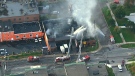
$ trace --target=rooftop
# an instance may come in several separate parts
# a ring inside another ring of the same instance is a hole
[[[22,23],[19,23],[13,24],[14,32],[15,34],[20,33],[32,32],[41,31],[41,30],[40,26],[38,22],[30,22],[24,23],[26,22]]]
[[[6,15],[1,14],[0,18],[7,17],[17,16],[21,16],[35,14],[39,14],[39,12],[37,6],[36,0],[30,0],[32,1],[26,0],[28,1],[20,0],[22,2],[19,2],[19,0],[15,1],[17,2],[9,1],[5,2],[7,3],[0,4],[1,5],[0,10],[7,10],[8,11]]]
[[[78,26],[77,23],[73,23],[73,21],[69,22],[71,23],[68,22],[70,18],[65,18],[63,19],[53,19],[45,21],[43,23],[46,29],[46,34],[47,34],[49,38],[57,38],[56,41],[59,40],[57,41],[61,40],[65,40],[66,38],[66,40],[70,38],[69,36],[66,36],[71,34],[71,27],[74,27],[75,30]]]
[[[6,22],[0,21],[0,32],[2,32],[13,31],[12,22],[10,21],[4,21]]]

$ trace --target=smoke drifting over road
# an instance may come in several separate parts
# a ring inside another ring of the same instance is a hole
[[[78,24],[86,27],[87,29],[87,36],[90,37],[94,37],[97,33],[96,34],[97,30],[96,28],[98,28],[94,25],[94,21],[91,21],[91,17],[93,13],[92,12],[92,11],[96,6],[97,3],[96,0],[67,0],[67,1],[70,6],[69,6],[73,17],[77,22]]]

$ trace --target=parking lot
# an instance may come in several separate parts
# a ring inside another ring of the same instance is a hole
[[[108,71],[107,73],[106,66],[103,64],[96,64],[94,65],[90,65],[86,66],[89,67],[89,75],[92,76],[108,76]]]
[[[27,51],[31,52],[34,51],[38,51],[42,49],[42,47],[44,47],[46,45],[43,39],[41,40],[43,41],[38,42],[40,41],[36,42],[34,41],[36,40],[33,39],[29,40],[24,40],[12,42],[8,42],[0,43],[0,49],[6,49],[7,53],[7,55],[9,55],[13,54],[14,51],[14,54],[19,54],[23,52],[24,53],[25,52],[29,52]],[[2,54],[2,52],[1,50],[0,54]],[[2,56],[3,56],[4,55],[2,55]]]
[[[72,76],[89,76],[87,69],[85,65],[86,64],[81,64],[77,63],[79,64],[75,63],[77,64],[69,64],[65,66],[66,71],[67,75]]]
[[[115,75],[116,76],[131,76],[129,70],[128,72],[125,66],[124,66],[122,70],[124,71],[120,72],[119,71],[119,70],[117,66],[112,68]]]

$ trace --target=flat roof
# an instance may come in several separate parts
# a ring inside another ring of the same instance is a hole
[[[71,34],[71,28],[74,27],[75,29],[79,26],[78,25],[73,23],[74,24],[68,24],[68,19],[72,19],[70,18],[62,18],[60,19],[54,19],[48,20],[43,22],[44,25],[46,30],[46,34],[47,34],[49,38],[55,38],[56,41],[59,40],[57,41],[62,40],[69,40],[70,38],[70,36],[66,36]]]
[[[86,64],[72,64],[74,65],[66,66],[66,68],[68,76],[89,76],[88,70],[87,69],[85,65]]]
[[[26,22],[22,23],[19,23],[13,24],[14,32],[15,34],[20,33],[32,32],[41,31],[41,30],[39,22]]]
[[[6,15],[1,15],[0,18],[8,17],[17,16],[31,15],[34,14],[39,14],[38,7],[37,9],[37,4],[36,0],[29,1],[27,0],[26,1],[22,0],[21,1],[20,3],[19,0],[15,1],[17,2],[9,1],[7,1],[4,5],[3,3],[3,7],[7,9],[8,11],[8,15],[4,16]],[[2,11],[3,9],[4,8],[0,8]],[[19,11],[22,10],[23,10],[23,12]]]
[[[9,19],[8,21],[0,21],[0,32],[4,32],[13,31],[12,23]]]

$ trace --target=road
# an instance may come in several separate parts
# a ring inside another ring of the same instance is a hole
[[[116,47],[112,47],[114,48],[110,50],[107,48],[103,48],[99,51],[98,52],[93,54],[94,53],[89,53],[87,54],[91,56],[91,59],[89,63],[92,64],[99,63],[97,62],[102,61],[109,60],[110,62],[110,64],[120,64],[122,60],[123,60],[127,61],[132,55],[128,53],[130,53],[135,54],[134,50],[135,52],[135,50],[127,49],[120,48]],[[51,56],[53,57],[42,57],[40,62],[39,63],[37,62],[33,63],[29,63],[25,60],[27,59],[12,61],[8,61],[7,64],[7,70],[6,72],[7,74],[15,72],[19,72],[25,69],[30,66],[39,65],[46,65],[44,66],[54,65],[54,60],[55,56]],[[75,62],[77,58],[77,55],[71,55],[71,61],[69,62],[64,62],[66,63]],[[115,62],[114,63],[113,63],[110,61],[112,60]],[[82,54],[81,58],[83,56]]]

